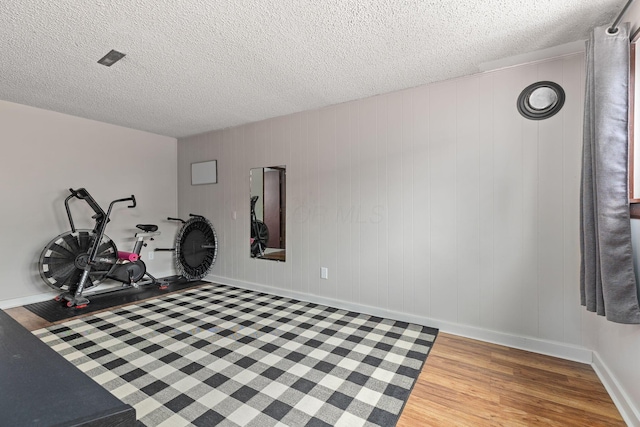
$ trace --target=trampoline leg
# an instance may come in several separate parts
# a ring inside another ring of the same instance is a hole
[[[166,281],[157,279],[152,275],[150,273],[146,272],[146,274],[152,281],[152,283],[150,284],[157,285],[158,285],[159,289],[164,290],[168,288],[170,286],[169,285]]]
[[[152,281],[151,285],[152,284],[158,284],[158,281],[154,276],[147,272],[145,272],[145,276],[146,274]]]

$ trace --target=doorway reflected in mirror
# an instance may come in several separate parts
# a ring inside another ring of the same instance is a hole
[[[286,258],[286,166],[271,166],[260,168],[254,168],[250,170],[250,257],[258,258],[284,262]]]

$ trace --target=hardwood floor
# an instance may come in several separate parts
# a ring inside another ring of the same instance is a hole
[[[605,389],[590,366],[583,364],[442,333],[440,333],[428,358],[400,419],[397,427],[432,426],[626,426]]]
[[[30,331],[33,331],[41,328],[46,327],[53,325],[54,324],[34,314],[28,310],[22,307],[16,307],[14,308],[3,310],[12,317],[23,326]]]
[[[458,426],[626,426],[608,394],[591,367],[587,365],[447,334],[440,332],[396,427]],[[52,324],[21,307],[4,310],[29,330],[35,330]]]

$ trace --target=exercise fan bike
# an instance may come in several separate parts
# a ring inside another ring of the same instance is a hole
[[[140,259],[141,249],[147,245],[145,241],[159,235],[158,226],[153,224],[139,224],[135,226],[141,231],[135,234],[136,240],[132,252],[118,251],[116,244],[104,233],[113,208],[116,203],[130,202],[129,208],[136,208],[136,196],[115,200],[111,202],[106,213],[85,188],[76,190],[70,189],[71,193],[64,202],[71,230],[59,235],[47,244],[41,254],[39,263],[40,275],[47,285],[62,292],[55,298],[70,307],[84,308],[90,301],[83,295],[84,291],[110,279],[123,283],[123,288],[136,287],[143,285],[156,285],[163,289],[167,289],[168,283],[166,279],[157,279],[147,272],[145,263]],[[183,222],[190,227],[179,231],[176,241],[176,263],[185,263],[177,268],[186,280],[198,280],[208,274],[217,256],[217,237],[212,225],[205,219],[198,216],[199,221]],[[92,217],[95,221],[94,229],[76,229],[69,206],[69,201],[74,198],[85,201],[95,213]],[[140,282],[146,275],[150,280]]]

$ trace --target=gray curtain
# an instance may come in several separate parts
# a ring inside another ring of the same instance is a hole
[[[581,191],[581,303],[587,309],[618,323],[640,323],[640,310],[633,264],[628,196],[627,160],[628,138],[629,24],[621,24],[615,36],[607,33],[607,27],[595,28],[587,42],[587,54],[586,91],[583,142],[583,157]]]

